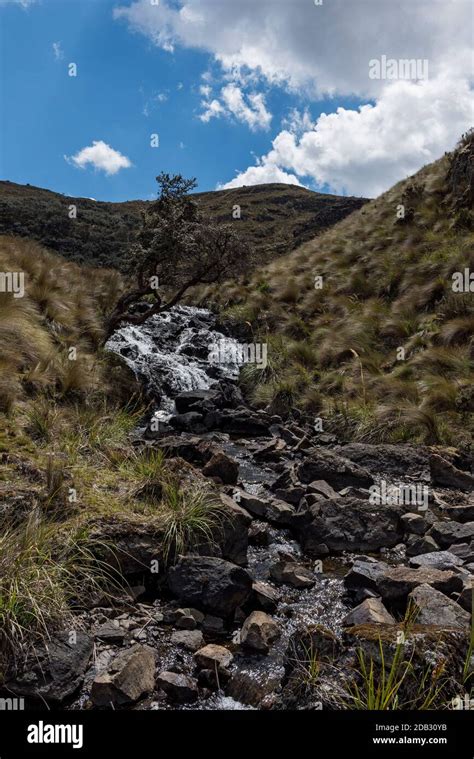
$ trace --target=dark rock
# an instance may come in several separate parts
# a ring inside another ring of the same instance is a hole
[[[281,584],[289,584],[297,588],[308,588],[314,586],[315,582],[314,574],[305,567],[295,562],[290,562],[280,561],[270,567],[270,576],[277,582]]]
[[[430,467],[431,477],[433,485],[449,488],[453,488],[470,492],[474,491],[474,477],[469,473],[459,469],[440,455],[432,453],[430,456]]]
[[[447,595],[458,592],[462,589],[462,581],[458,574],[453,571],[436,569],[425,567],[416,569],[400,566],[387,570],[378,582],[378,589],[384,601],[392,602],[397,604],[405,602],[409,593],[419,585],[426,584]]]
[[[267,547],[271,541],[271,537],[268,525],[262,522],[257,521],[253,521],[248,531],[248,538],[249,542],[253,545]]]
[[[378,476],[382,473],[390,475],[394,478],[405,477],[409,476],[414,479],[428,479],[429,473],[429,467],[428,452],[418,447],[402,444],[381,444],[351,443],[338,447],[337,451],[344,457],[365,468],[370,472]]]
[[[198,697],[198,691],[197,682],[192,678],[186,675],[168,671],[162,671],[157,678],[157,685],[165,692],[169,699],[177,703],[189,703],[195,701]]]
[[[406,556],[413,556],[420,555],[424,553],[431,553],[439,550],[439,546],[432,537],[427,535],[423,536],[410,535],[406,543]]]
[[[211,615],[206,615],[202,624],[202,628],[204,632],[210,635],[222,635],[224,632],[224,624],[222,618]]]
[[[401,525],[399,508],[394,506],[372,505],[367,501],[353,498],[343,499],[338,498],[324,500],[318,504],[319,512],[310,523],[297,527],[300,541],[305,552],[312,556],[318,556],[318,545],[325,544],[330,552],[353,551],[376,551],[382,548],[392,547],[400,543],[403,533]]]
[[[443,548],[447,548],[453,544],[469,542],[474,539],[474,522],[462,523],[451,521],[440,522],[435,523],[429,531],[429,535]]]
[[[347,589],[356,589],[362,587],[377,591],[379,581],[385,572],[389,569],[389,565],[383,562],[368,559],[358,558],[354,563],[351,569],[344,577],[344,584]]]
[[[249,537],[248,529],[253,520],[244,508],[227,495],[220,494],[224,517],[215,534],[215,540],[220,544],[221,548],[222,557],[233,563],[243,566],[247,565],[247,553]]]
[[[200,414],[196,412],[189,412],[181,414],[177,414],[171,417],[169,421],[170,426],[178,431],[190,432],[197,434],[206,432],[207,428],[204,424],[204,417]]]
[[[297,474],[300,481],[308,484],[316,480],[323,480],[336,489],[340,490],[348,486],[367,488],[373,484],[373,479],[369,472],[346,458],[332,451],[322,448],[315,448],[297,469]]]
[[[274,612],[276,609],[281,596],[279,592],[267,583],[260,581],[254,581],[252,587],[252,592],[249,603],[252,607],[256,607],[268,612]]]
[[[407,513],[401,516],[401,521],[406,532],[417,535],[424,535],[428,528],[428,525],[426,521],[420,514],[414,513]]]
[[[122,652],[114,658],[105,671],[98,674],[93,681],[91,691],[91,699],[96,706],[119,706],[136,702],[140,698],[153,691],[155,679],[155,658],[153,650],[147,646],[137,644]]]
[[[174,566],[168,570],[168,583],[170,590],[179,600],[210,612],[216,615],[225,617],[234,613],[237,607],[244,603],[250,594],[252,586],[252,580],[249,574],[243,569],[222,559],[213,557],[185,556]]]
[[[208,477],[216,477],[220,479],[223,484],[234,484],[237,482],[239,469],[239,464],[233,459],[222,451],[215,453],[202,470],[203,474]]]
[[[6,687],[9,692],[17,696],[45,701],[52,704],[59,704],[75,693],[81,684],[93,650],[93,639],[83,631],[76,631],[73,639],[69,632],[61,632],[47,642],[47,646],[42,646],[35,649],[32,657],[27,661],[22,673],[6,683]]]
[[[128,636],[127,632],[117,624],[110,622],[106,622],[95,629],[94,634],[94,638],[106,643],[114,645],[123,645]]]
[[[316,480],[308,485],[308,492],[322,495],[327,498],[337,498],[338,494],[328,483],[323,480]]]

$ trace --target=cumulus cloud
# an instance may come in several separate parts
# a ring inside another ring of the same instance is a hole
[[[267,161],[256,166],[250,167],[244,172],[239,173],[236,178],[224,184],[219,184],[216,189],[229,189],[239,187],[246,185],[254,185],[272,183],[281,183],[302,186],[300,181],[295,175],[287,173],[275,164],[271,162]]]
[[[248,124],[252,129],[269,128],[271,117],[258,90],[261,83],[303,95],[312,102],[332,97],[335,112],[321,115],[313,124],[309,114],[294,112],[283,123],[273,141],[271,150],[225,186],[277,180],[269,177],[305,178],[334,191],[373,196],[451,149],[463,131],[471,126],[473,109],[471,56],[472,38],[472,0],[357,0],[327,0],[319,7],[309,0],[282,2],[263,0],[161,0],[160,6],[151,6],[148,0],[132,0],[115,10],[115,17],[127,22],[131,30],[142,34],[167,51],[178,46],[207,52],[220,72],[221,84],[231,82],[203,101],[202,121],[229,116]],[[429,78],[419,82],[370,78],[370,61],[384,57],[391,59],[428,61]],[[351,98],[361,104],[359,108],[336,108],[342,97]]]
[[[431,74],[436,75],[448,62],[451,69],[461,73],[470,70],[472,38],[472,0],[400,0],[393,2],[374,0],[329,0],[318,7],[308,0],[293,0],[286,2],[271,0],[239,0],[179,0],[161,0],[160,5],[154,6],[147,0],[136,1],[114,9],[115,18],[125,20],[133,30],[145,35],[157,45],[167,50],[174,50],[176,45],[207,51],[226,71],[243,68],[257,72],[273,83],[285,84],[294,89],[306,88],[313,93],[375,95],[383,89],[383,82],[369,78],[369,60],[385,54],[392,58],[429,59]]]
[[[264,96],[260,93],[251,93],[246,96],[236,84],[230,83],[221,88],[220,100],[216,99],[210,100],[211,88],[205,85],[200,87],[201,94],[208,98],[201,102],[204,110],[200,117],[202,121],[207,122],[214,117],[225,116],[232,117],[239,121],[248,125],[251,130],[268,129],[273,115],[266,108]]]
[[[258,160],[258,165],[248,169],[223,187],[270,181],[261,178],[271,174],[273,168],[289,169],[299,176],[308,177],[320,186],[328,185],[333,191],[373,197],[440,156],[446,148],[452,148],[461,134],[471,126],[473,109],[473,98],[467,82],[441,77],[435,80],[418,83],[399,81],[387,87],[375,105],[367,104],[356,110],[340,108],[334,113],[322,114],[311,129],[299,135],[289,129],[282,130],[273,141],[271,151]],[[301,122],[295,121],[294,126],[299,127]]]
[[[124,156],[118,151],[114,149],[103,141],[93,141],[92,145],[84,148],[75,155],[69,157],[64,156],[67,161],[80,168],[84,168],[90,164],[97,170],[103,171],[108,175],[113,175],[119,172],[123,168],[130,168],[132,164],[128,157]]]

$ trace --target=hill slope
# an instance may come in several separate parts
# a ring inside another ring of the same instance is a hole
[[[147,205],[148,201],[133,201],[121,203],[100,202],[84,198],[72,198],[41,188],[4,181],[0,183],[0,234],[17,235],[35,240],[73,261],[93,266],[115,267],[124,271],[128,248],[140,223],[140,213]],[[240,205],[242,217],[237,221],[245,238],[254,249],[257,260],[264,263],[273,256],[288,252],[364,204],[365,199],[315,193],[301,187],[279,184],[272,184],[196,194],[195,198],[205,214],[224,222],[232,221],[233,206]],[[69,219],[69,205],[77,205],[77,219]]]
[[[256,270],[249,279],[202,293],[204,300],[214,297],[221,309],[234,320],[251,322],[254,338],[268,343],[268,367],[262,371],[248,365],[244,370],[247,386],[255,401],[280,413],[295,404],[323,418],[324,428],[336,424],[349,436],[375,440],[470,441],[473,430],[474,392],[474,291],[454,292],[452,273],[474,270],[473,199],[473,132],[463,138],[457,150],[423,169],[292,253]]]

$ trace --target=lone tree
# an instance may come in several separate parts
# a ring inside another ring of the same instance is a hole
[[[196,203],[187,195],[196,185],[196,179],[186,179],[179,175],[161,173],[156,179],[160,188],[159,196],[142,214],[142,225],[136,241],[130,252],[129,274],[137,281],[135,287],[124,293],[118,301],[108,321],[107,328],[107,338],[121,324],[142,324],[154,314],[166,311],[179,302],[188,289],[198,284],[214,283],[231,274],[236,275],[245,270],[250,254],[248,246],[241,241],[230,224],[217,224],[201,216]],[[149,308],[144,311],[136,309],[136,304],[147,296],[152,296],[153,300]]]

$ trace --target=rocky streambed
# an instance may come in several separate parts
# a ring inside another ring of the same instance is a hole
[[[471,460],[460,451],[408,446],[348,443],[316,430],[296,410],[289,420],[247,407],[237,385],[239,361],[218,365],[209,360],[210,346],[221,341],[235,352],[237,341],[208,310],[181,307],[142,326],[119,329],[108,346],[124,358],[144,384],[155,406],[136,434],[136,445],[165,450],[168,457],[214,489],[225,518],[212,540],[167,565],[160,561],[157,573],[149,571],[157,556],[158,535],[144,527],[106,525],[130,587],[125,597],[95,603],[79,617],[75,636],[59,636],[24,676],[9,684],[13,691],[72,708],[197,709],[290,709],[351,708],[354,704],[354,682],[361,687],[360,658],[389,666],[401,648],[413,671],[400,689],[400,703],[417,708],[423,703],[418,684],[428,691],[430,680],[443,685],[431,706],[449,706],[470,693],[473,662],[470,649],[474,559],[474,480]]]

